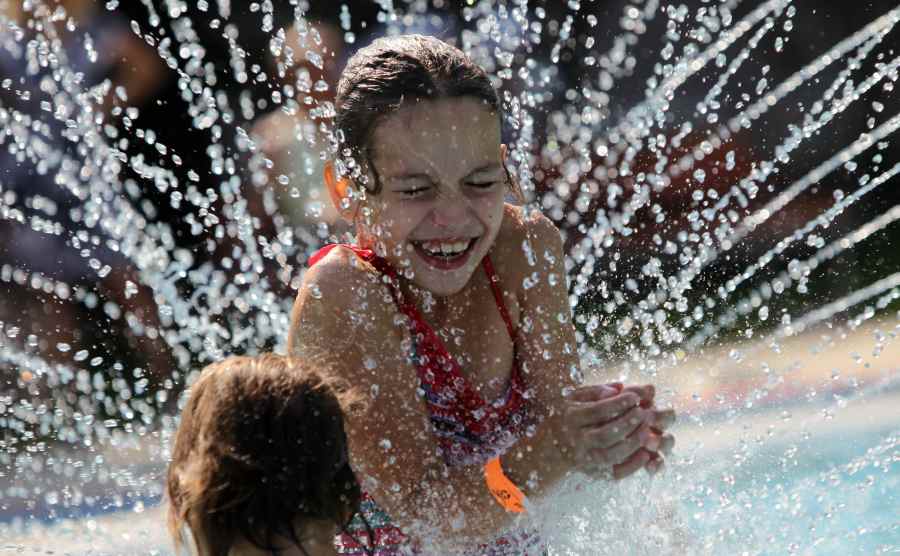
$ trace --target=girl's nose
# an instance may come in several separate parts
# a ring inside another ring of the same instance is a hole
[[[451,228],[457,226],[465,225],[469,218],[469,212],[470,208],[468,203],[465,199],[458,195],[447,195],[437,200],[437,201],[431,212],[430,217],[434,225],[443,228]]]

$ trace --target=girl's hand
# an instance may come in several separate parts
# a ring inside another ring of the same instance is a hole
[[[643,467],[650,475],[654,475],[664,467],[664,460],[662,456],[668,456],[674,447],[675,441],[673,435],[664,433],[675,421],[676,417],[673,409],[658,410],[654,405],[655,389],[652,385],[634,386],[623,387],[619,382],[610,385],[617,389],[636,392],[641,396],[640,407],[651,410],[648,421],[642,425],[636,434],[641,435],[641,445],[643,449],[632,454],[632,458],[620,465],[615,472],[621,478],[629,475]],[[646,452],[646,458],[641,454]]]
[[[657,410],[653,405],[655,391],[651,385],[624,387],[620,384],[579,387],[565,400],[564,428],[564,441],[576,467],[588,472],[605,471],[617,479],[625,478],[644,466],[651,475],[660,470],[663,461],[659,454],[669,452],[674,444],[674,438],[664,432],[674,420],[674,410]]]

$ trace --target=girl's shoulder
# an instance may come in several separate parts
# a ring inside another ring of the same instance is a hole
[[[559,231],[552,221],[539,211],[507,204],[504,208],[503,222],[499,231],[492,254],[494,265],[511,280],[521,284],[521,280],[535,272],[544,272],[553,266],[556,258],[562,255],[562,239]]]
[[[551,220],[538,210],[525,208],[525,207],[505,203],[503,221],[498,237],[498,241],[510,241],[519,242],[528,240],[539,243],[553,242],[559,239],[559,230]]]
[[[358,288],[378,283],[378,271],[368,262],[355,253],[350,247],[342,245],[336,245],[307,269],[303,277],[301,288],[313,289],[312,295],[324,297],[328,294],[338,296],[359,291]]]
[[[354,356],[373,349],[377,342],[383,342],[391,331],[394,314],[390,303],[372,302],[378,296],[384,296],[389,302],[390,294],[380,279],[380,275],[373,266],[346,247],[337,247],[332,249],[306,270],[292,310],[291,329],[288,339],[288,353],[324,356],[340,352],[349,364],[355,365]]]

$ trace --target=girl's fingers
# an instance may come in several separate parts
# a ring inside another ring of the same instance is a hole
[[[644,403],[652,403],[655,396],[655,387],[649,383],[644,385],[636,385],[626,386],[622,388],[622,392],[633,392],[639,396]]]
[[[584,432],[584,438],[589,448],[608,448],[620,442],[631,435],[634,432],[643,424],[646,417],[646,410],[636,406],[634,406],[619,417],[608,422],[598,427],[589,429]]]
[[[578,387],[568,396],[567,400],[578,402],[590,402],[597,401],[614,396],[621,392],[621,384],[617,388],[615,384],[604,385],[593,385]]]
[[[644,468],[647,472],[651,476],[655,475],[664,468],[664,459],[657,454],[651,454],[650,460],[646,463]]]
[[[643,449],[640,449],[631,456],[624,462],[613,467],[613,477],[616,479],[622,479],[629,476],[645,466],[651,460],[651,453]]]
[[[604,400],[589,402],[570,402],[566,404],[567,420],[570,426],[579,427],[589,427],[599,425],[611,421],[625,412],[637,406],[640,400],[635,393],[623,393]]]
[[[662,432],[655,430],[646,423],[643,423],[634,436],[637,437],[641,447],[645,448],[651,452],[656,452],[660,449],[662,441]]]
[[[670,427],[676,421],[676,415],[674,409],[666,409],[664,410],[653,410],[651,413],[651,424],[655,429],[664,430]]]
[[[600,463],[608,465],[617,465],[625,462],[642,447],[641,440],[639,435],[633,435],[607,449],[602,449],[594,450],[593,453]]]
[[[666,455],[670,455],[675,444],[675,440],[673,435],[669,434],[664,434],[660,439],[659,447],[658,451]]]

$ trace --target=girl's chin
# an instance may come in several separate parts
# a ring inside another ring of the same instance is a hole
[[[469,281],[461,281],[458,283],[436,283],[432,281],[424,281],[416,280],[415,285],[432,295],[438,298],[446,298],[456,295],[464,289],[468,282]]]
[[[472,268],[468,264],[454,270],[441,270],[424,264],[420,261],[413,268],[414,275],[412,280],[414,284],[421,288],[430,292],[435,295],[443,297],[453,295],[464,289],[471,279],[473,272]]]

